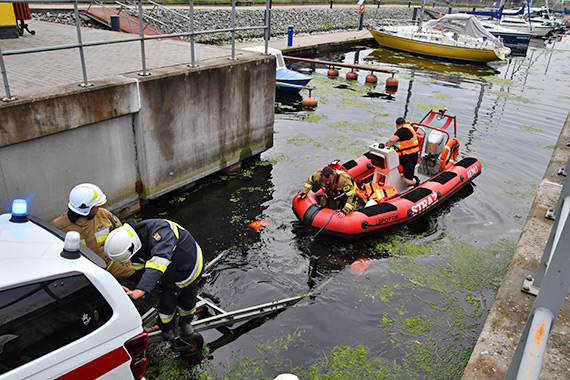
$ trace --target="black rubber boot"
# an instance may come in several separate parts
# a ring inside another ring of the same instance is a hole
[[[413,186],[414,188],[420,185],[420,179],[416,176],[412,177],[416,180],[416,182]]]
[[[161,330],[161,334],[164,340],[172,342],[175,338],[176,337],[174,329],[174,323],[172,322],[165,324],[163,323],[159,320],[157,323]]]
[[[192,327],[191,323],[193,319],[193,315],[189,315],[189,316],[180,317],[179,323],[181,331],[183,336],[187,336],[187,337],[191,336],[194,332],[193,325]]]

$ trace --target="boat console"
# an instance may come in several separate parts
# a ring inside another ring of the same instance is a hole
[[[387,147],[382,143],[375,143],[369,146],[369,151],[371,163],[374,168],[374,173],[372,181],[383,185],[384,186],[393,186],[399,193],[408,189],[403,177],[398,168],[399,166],[399,155],[394,149]]]

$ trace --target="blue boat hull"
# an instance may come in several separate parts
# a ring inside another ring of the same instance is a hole
[[[312,78],[311,76],[304,74],[291,70],[285,68],[281,68],[276,70],[276,89],[286,91],[293,91],[297,92],[301,89],[293,87],[289,87],[286,85],[306,86]]]
[[[500,32],[489,30],[493,35],[497,37],[502,38],[504,45],[509,47],[520,48],[528,47],[529,44],[532,37],[532,35],[528,34],[519,34],[504,32]]]

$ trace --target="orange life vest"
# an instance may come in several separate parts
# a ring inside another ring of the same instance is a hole
[[[362,190],[357,190],[357,193],[360,198],[366,202],[373,200],[377,201],[379,203],[385,200],[395,197],[398,193],[397,189],[392,186],[383,186],[379,184],[374,182],[375,183],[366,183],[362,185]]]
[[[419,152],[420,148],[419,147],[419,143],[417,135],[415,131],[410,124],[406,124],[401,128],[407,128],[413,135],[412,139],[406,140],[400,140],[396,142],[393,146],[400,156],[405,155],[413,154],[414,153]]]

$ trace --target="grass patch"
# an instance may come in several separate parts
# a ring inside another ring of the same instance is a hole
[[[541,133],[545,133],[546,131],[547,130],[537,128],[535,127],[524,125],[518,127],[520,128],[520,129],[531,132]]]

